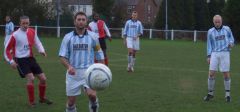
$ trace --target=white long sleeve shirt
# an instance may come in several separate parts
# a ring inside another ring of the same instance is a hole
[[[110,32],[104,21],[100,20],[99,20],[96,22],[93,21],[89,23],[89,26],[90,30],[98,34],[99,38],[101,38],[105,37],[105,32],[106,34],[108,37],[112,37],[111,36]],[[103,24],[101,28],[103,27],[104,31],[104,32],[100,32],[102,31],[100,30],[98,24],[101,24],[99,23]]]
[[[35,29],[29,28],[25,31],[21,30],[21,28],[20,28],[14,32],[13,33],[10,38],[10,39],[6,45],[4,52],[4,56],[6,60],[10,63],[14,62],[13,61],[13,58],[20,58],[33,57],[33,53],[32,48],[34,45],[38,50],[40,52],[45,52],[43,46],[34,30]],[[12,54],[11,52],[12,50]]]
[[[210,56],[211,56],[212,51],[213,52],[226,52],[230,51],[229,45],[234,45],[234,38],[230,28],[227,26],[222,26],[222,28],[221,29],[217,29],[213,27],[214,28],[209,29],[207,37],[207,55]]]

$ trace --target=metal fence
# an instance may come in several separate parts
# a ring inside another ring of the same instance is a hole
[[[201,40],[206,41],[207,31],[188,30],[168,30],[150,29],[144,29],[144,33],[143,37],[145,38],[154,39],[173,40],[190,40],[196,42],[200,40],[203,41]],[[36,30],[39,36],[50,37],[58,37],[58,38],[62,37],[67,33],[73,30],[75,28],[73,27],[60,27],[42,26],[30,26]],[[109,28],[112,36],[114,38],[118,38],[123,37],[123,28]],[[4,29],[5,25],[0,25],[0,35],[4,35]],[[20,26],[16,26],[15,29],[16,29]]]

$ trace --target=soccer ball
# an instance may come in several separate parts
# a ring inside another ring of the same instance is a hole
[[[96,63],[92,65],[88,67],[88,68],[85,73],[85,78],[88,85],[91,89],[98,90],[103,90],[109,87],[109,86],[112,81],[112,75],[111,71],[106,65],[98,63]]]

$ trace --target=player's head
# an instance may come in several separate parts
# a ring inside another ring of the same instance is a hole
[[[25,31],[26,31],[29,26],[30,22],[29,17],[24,15],[25,16],[21,16],[20,19],[20,28]]]
[[[132,18],[133,20],[137,20],[138,15],[137,11],[133,11],[132,14]]]
[[[99,18],[100,18],[98,13],[94,12],[93,15],[93,19],[95,22],[99,20]]]
[[[11,20],[10,16],[7,15],[5,18],[5,21],[8,22]]]
[[[216,15],[213,17],[213,21],[214,25],[216,28],[220,28],[222,25],[222,17],[220,15]]]
[[[87,23],[87,17],[85,13],[83,12],[77,12],[74,16],[74,24],[77,29],[84,29],[86,27]]]

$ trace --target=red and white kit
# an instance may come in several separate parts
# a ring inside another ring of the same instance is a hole
[[[20,58],[33,57],[33,53],[32,48],[34,45],[38,50],[40,53],[45,52],[43,46],[34,30],[35,29],[29,28],[25,31],[24,31],[19,28],[19,29],[14,32],[11,36],[9,41],[6,46],[5,49],[4,55],[6,60],[10,63],[14,62],[13,57],[16,58]]]

